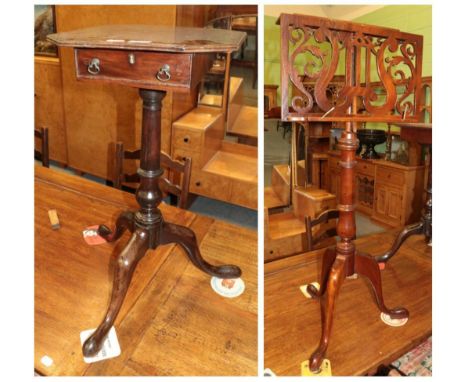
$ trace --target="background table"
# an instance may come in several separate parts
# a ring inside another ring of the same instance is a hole
[[[336,304],[332,334],[334,340],[330,342],[327,357],[331,362],[333,375],[363,375],[374,372],[380,364],[389,364],[430,336],[432,331],[432,267],[431,248],[426,245],[423,236],[417,235],[407,240],[382,272],[383,293],[387,306],[392,307],[404,305],[410,312],[409,321],[403,327],[390,327],[382,322],[370,285],[363,278],[345,280],[346,287],[342,289]],[[319,302],[305,298],[299,289],[301,285],[318,281],[321,267],[322,249],[265,264],[265,367],[271,369],[278,375],[300,375],[300,364],[309,358],[311,352],[318,344],[321,333],[320,308]],[[388,249],[398,231],[392,231],[356,239],[356,247],[361,251],[376,255]]]
[[[125,238],[117,243],[88,246],[83,240],[82,229],[100,223],[111,224],[122,209],[137,208],[133,195],[77,177],[36,166],[35,177],[35,370],[44,375],[257,375],[257,237],[256,232],[201,216],[163,204],[159,205],[167,221],[188,226],[195,231],[202,252],[209,261],[235,263],[242,267],[246,289],[243,295],[234,299],[222,298],[211,289],[209,276],[198,271],[176,245],[167,245],[150,252],[138,265],[128,293],[115,325],[122,353],[119,357],[88,365],[83,361],[79,333],[84,330],[94,328],[98,323],[109,300],[112,286],[112,270],[109,265],[111,256],[119,253],[126,242]],[[61,225],[59,230],[53,231],[46,212],[51,209],[57,210]],[[49,368],[43,365],[40,359],[47,354],[54,362]]]

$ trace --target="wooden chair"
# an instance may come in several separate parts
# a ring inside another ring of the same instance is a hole
[[[171,204],[175,204],[180,208],[187,209],[191,169],[191,158],[184,158],[184,162],[173,160],[170,156],[161,151],[161,167],[166,170],[167,177],[159,177],[159,186],[162,192],[170,196],[171,200]],[[129,174],[124,174],[123,164],[125,159],[140,160],[140,150],[130,151],[124,150],[122,141],[115,144],[114,171],[113,184],[115,188],[122,189],[123,183],[136,183],[140,181],[140,177],[137,173]],[[174,199],[177,199],[177,203],[174,203]]]
[[[43,166],[45,167],[49,167],[49,149],[48,132],[48,128],[44,127],[39,127],[41,128],[35,128],[34,130],[34,134],[35,138],[39,138],[41,141],[41,151],[39,151],[35,149],[34,152],[34,158],[41,161]]]
[[[332,210],[327,210],[322,213],[316,218],[314,219],[309,216],[305,216],[305,221],[307,244],[307,251],[310,251],[326,245],[318,245],[321,244],[325,244],[324,241],[325,239],[332,238],[337,235],[336,226],[336,221],[332,228],[328,223],[324,228],[324,230],[319,230],[314,236],[312,233],[312,228],[318,225],[323,223],[327,223],[333,219],[338,219],[339,211],[335,209],[330,209]]]

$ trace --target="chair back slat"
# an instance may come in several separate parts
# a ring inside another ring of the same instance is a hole
[[[337,236],[336,227],[336,222],[334,228],[327,227],[325,231],[316,233],[315,237],[313,237],[312,231],[314,227],[324,223],[328,223],[329,221],[334,219],[338,219],[339,215],[339,211],[335,209],[327,210],[323,212],[315,219],[309,216],[305,216],[305,222],[307,245],[307,250],[310,251],[314,249],[319,243],[328,238],[332,237]]]
[[[159,180],[159,187],[164,194],[174,195],[177,199],[177,206],[180,208],[187,208],[189,189],[191,170],[191,158],[184,158],[184,162],[172,159],[169,155],[161,151],[160,161],[162,169],[165,169],[165,174]],[[140,176],[136,173],[128,174],[124,172],[124,160],[140,160],[141,150],[128,151],[123,149],[123,143],[118,141],[115,145],[114,168],[114,172],[113,181],[114,187],[121,189],[123,183],[136,183],[140,181]]]

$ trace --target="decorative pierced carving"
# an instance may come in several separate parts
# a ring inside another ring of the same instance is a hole
[[[345,121],[370,121],[393,122],[404,120],[408,122],[417,121],[420,112],[422,57],[422,36],[405,33],[392,29],[310,16],[282,14],[280,18],[281,29],[282,99],[282,119],[292,121],[304,120]],[[338,76],[344,76],[343,84],[330,94],[330,83]],[[359,105],[358,111],[352,115],[348,113],[354,101]],[[313,81],[313,86],[305,86],[302,80],[305,76]],[[290,89],[295,94],[289,99]]]

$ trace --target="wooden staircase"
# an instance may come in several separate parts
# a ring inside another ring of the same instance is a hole
[[[258,144],[258,108],[253,106],[245,105],[243,97],[243,78],[231,77],[229,90],[229,104],[227,114],[227,122],[226,133],[229,135],[238,137],[238,142],[255,146]]]
[[[270,202],[270,208],[265,204],[265,229],[264,250],[265,262],[267,262],[299,253],[304,252],[306,247],[305,225],[304,220],[305,216],[311,216],[316,217],[325,210],[336,208],[336,197],[328,192],[313,186],[307,187],[296,187],[292,192],[291,206],[286,208],[282,212],[273,213],[276,211],[274,203],[275,199],[279,199],[282,203],[287,200],[285,196],[287,191],[288,198],[290,189],[284,178],[284,165],[274,166],[272,177],[272,187],[265,189],[265,203]],[[332,239],[321,243],[320,247],[324,247],[334,243],[334,239]],[[324,229],[323,224],[319,227],[315,227],[315,230]],[[332,222],[326,224],[335,224]]]
[[[257,123],[256,108],[248,107],[255,110],[255,116],[251,109],[246,115],[245,106],[241,104],[242,82],[241,78],[232,77],[230,83],[230,93],[226,122],[221,108],[203,105],[199,105],[173,123],[172,134],[172,155],[177,158],[192,157],[192,172],[189,192],[253,209],[257,209],[257,188],[258,178],[257,171],[258,155],[256,146],[244,144],[246,136],[252,138],[255,130],[255,141],[257,136]],[[225,140],[225,133],[238,136],[238,142],[232,142]],[[250,129],[236,131],[236,126],[240,124],[247,125]],[[228,132],[228,126],[232,128]]]
[[[264,187],[264,203],[265,207],[269,210],[277,209],[283,207],[289,206],[290,202],[290,183],[289,166],[286,164],[282,164],[273,166],[271,181],[271,187]]]

